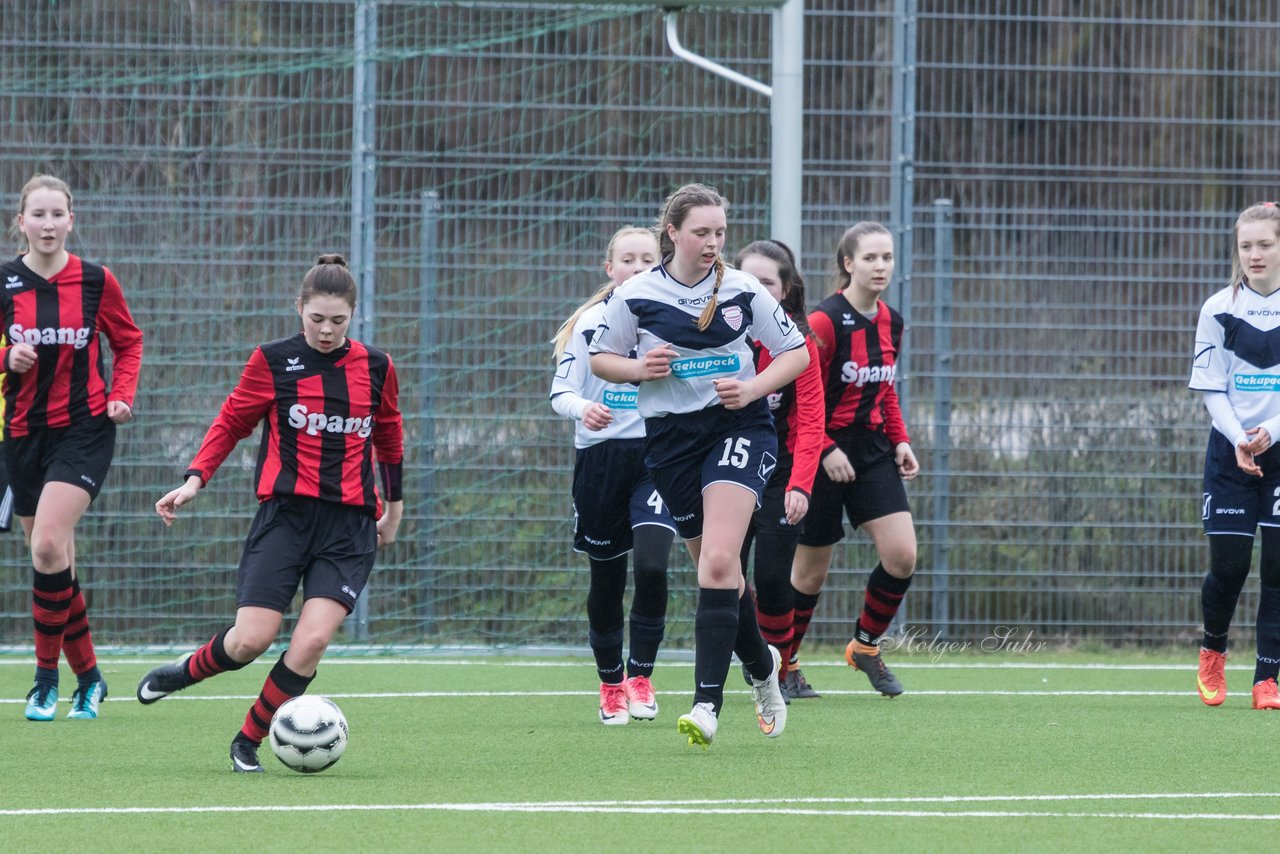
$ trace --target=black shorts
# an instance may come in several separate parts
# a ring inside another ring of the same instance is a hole
[[[1280,494],[1280,446],[1273,446],[1254,459],[1263,471],[1262,477],[1247,474],[1238,467],[1232,442],[1216,429],[1211,429],[1204,467],[1202,504],[1202,520],[1205,534],[1254,535],[1258,526],[1280,527],[1277,498]]]
[[[823,467],[819,466],[800,544],[811,547],[824,547],[840,542],[844,537],[843,516],[847,516],[849,523],[855,528],[866,522],[899,512],[910,512],[906,491],[899,473],[892,444],[884,434],[862,430],[835,437],[838,446],[847,454],[855,472],[855,479],[848,483],[837,483],[830,480]]]
[[[304,600],[320,597],[335,600],[351,612],[373,569],[377,547],[376,522],[364,508],[303,496],[278,496],[262,503],[254,519],[244,547],[237,578],[237,607],[258,606],[284,613],[302,582]]]
[[[751,532],[761,531],[779,536],[798,537],[803,530],[804,520],[794,526],[787,521],[785,509],[785,498],[792,471],[792,458],[784,455],[780,460],[761,497],[760,504],[751,521]]]
[[[644,525],[658,525],[675,532],[675,525],[644,464],[644,439],[611,439],[577,450],[573,479],[573,495],[575,519],[574,550],[597,560],[606,560],[628,553],[633,548],[632,529]]]
[[[3,443],[10,483],[14,498],[13,511],[14,515],[30,517],[35,514],[44,484],[51,482],[68,483],[84,489],[92,499],[97,497],[110,467],[114,450],[116,426],[105,414],[82,420],[67,427],[38,429],[25,436],[8,436]]]

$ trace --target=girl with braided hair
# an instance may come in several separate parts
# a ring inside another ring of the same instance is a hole
[[[777,442],[766,396],[795,379],[810,361],[803,336],[783,309],[754,277],[727,266],[721,256],[725,240],[727,202],[712,187],[689,183],[667,198],[659,224],[660,264],[622,284],[609,299],[590,348],[592,373],[610,382],[638,384],[637,407],[646,424],[645,461],[697,568],[699,594],[695,622],[695,691],[692,710],[678,719],[678,730],[693,745],[708,746],[715,736],[732,654],[736,653],[751,675],[758,724],[765,736],[776,737],[785,729],[786,709],[779,685],[780,653],[765,643],[757,625],[754,602],[742,576],[739,553],[748,524],[777,463]],[[768,350],[773,362],[757,375],[752,358],[752,338]]]

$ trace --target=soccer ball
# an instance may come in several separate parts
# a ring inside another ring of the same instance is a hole
[[[314,773],[322,771],[334,765],[342,755],[348,742],[348,725],[342,712],[332,701],[324,697],[304,695],[290,699],[279,707],[272,719],[269,730],[269,740],[274,754],[286,767],[302,773]]]

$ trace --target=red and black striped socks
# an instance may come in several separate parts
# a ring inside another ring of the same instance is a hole
[[[75,594],[71,568],[54,573],[34,573],[32,596],[35,650],[37,662],[37,681],[49,681],[56,686],[58,664],[69,614]]]
[[[229,626],[221,631],[208,642],[196,650],[185,662],[185,670],[189,685],[201,681],[223,672],[238,670],[246,666],[250,662],[239,662],[230,657],[225,648],[225,637],[233,626]]]
[[[283,653],[270,673],[256,702],[247,714],[240,734],[255,744],[259,744],[266,737],[272,718],[279,707],[289,699],[303,694],[316,675],[303,676],[293,671],[286,665]]]
[[[87,617],[87,606],[78,579],[72,578],[72,596],[62,642],[62,648],[71,669],[83,681],[94,681],[98,676],[95,650]]]
[[[864,608],[858,620],[855,635],[856,641],[873,646],[887,630],[898,610],[911,582],[911,575],[904,579],[897,578],[889,574],[880,563],[876,565],[867,581],[864,598]]]
[[[788,660],[790,666],[794,666],[798,659],[799,650],[806,634],[821,593],[807,594],[793,588],[795,605],[793,627],[793,639],[789,651],[781,650]]]

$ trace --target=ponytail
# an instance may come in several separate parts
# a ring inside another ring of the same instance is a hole
[[[554,361],[558,362],[562,358],[570,340],[578,320],[588,309],[608,298],[616,288],[617,284],[611,281],[602,286],[586,301],[577,308],[561,325],[549,343],[554,344]]]
[[[718,301],[718,293],[724,278],[726,266],[722,258],[717,256],[714,263],[716,274],[716,278],[709,301],[698,318],[697,326],[700,331],[705,331],[713,321]]]

